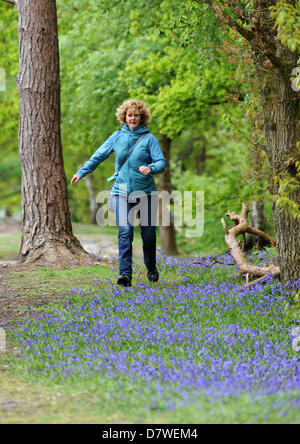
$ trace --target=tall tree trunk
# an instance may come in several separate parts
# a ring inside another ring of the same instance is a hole
[[[170,220],[170,226],[162,226],[160,222],[159,226],[160,238],[161,243],[161,247],[164,252],[167,256],[179,255],[176,242],[176,234],[174,224],[174,219],[171,211]],[[159,191],[166,191],[171,194],[172,188],[171,184],[170,161],[170,152],[172,140],[163,134],[160,140],[164,156],[166,160],[166,167],[163,173],[159,175]],[[162,208],[160,200],[160,215]],[[163,211],[168,211],[165,207]]]
[[[278,195],[279,188],[278,179],[284,177],[297,180],[299,185],[298,189],[293,192],[288,197],[300,206],[300,183],[295,162],[300,161],[300,153],[296,143],[299,139],[299,129],[300,93],[293,90],[291,83],[292,70],[297,64],[299,54],[291,51],[283,46],[272,29],[268,7],[276,2],[272,0],[261,0],[253,2],[255,9],[260,8],[258,35],[262,40],[263,31],[268,41],[268,46],[264,52],[255,38],[251,44],[262,97],[263,105],[266,147],[270,168],[270,190],[273,197]],[[281,278],[283,282],[299,278],[300,272],[300,220],[293,218],[289,211],[281,208],[273,203],[273,216],[277,240]],[[274,46],[274,53],[267,57],[265,53],[269,53]]]
[[[226,0],[222,5],[214,0],[196,0],[200,3],[205,3],[212,7],[222,22],[236,31],[250,43],[260,90],[262,96],[266,144],[266,149],[269,161],[270,171],[270,191],[274,202],[279,190],[278,179],[284,176],[288,179],[292,179],[300,185],[300,181],[297,175],[297,164],[300,160],[299,145],[299,126],[300,96],[299,91],[294,91],[291,84],[292,69],[296,67],[300,52],[293,52],[283,46],[278,35],[274,20],[271,16],[269,7],[276,5],[277,0],[253,0],[253,11],[246,17],[241,8],[236,8],[234,14],[235,18],[227,12],[232,3]],[[273,203],[273,216],[277,240],[280,269],[280,277],[283,282],[299,278],[300,272],[300,220],[294,218],[288,210],[281,208]],[[300,186],[288,195],[295,205],[300,205]],[[296,5],[296,0],[285,0],[292,6]]]
[[[198,151],[195,156],[195,173],[196,175],[200,175],[204,173],[206,166],[206,140],[203,136],[201,139],[201,143]]]
[[[19,150],[22,172],[22,238],[19,256],[20,262],[32,261],[42,258],[50,262],[64,261],[82,255],[86,253],[72,232],[67,196],[67,187],[64,169],[60,129],[60,92],[59,57],[56,6],[56,0],[20,0],[18,4],[19,18],[18,26],[20,50],[20,65],[17,80],[17,86],[20,102]]]

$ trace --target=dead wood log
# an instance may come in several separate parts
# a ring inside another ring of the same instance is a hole
[[[226,263],[222,261],[216,260],[218,259],[213,259],[211,263],[209,264],[204,264],[203,262],[199,261],[194,261],[190,263],[190,265],[195,264],[199,264],[204,266],[208,268],[211,268],[213,265],[218,264],[226,265],[230,266],[234,266],[236,264],[234,263]]]
[[[248,211],[248,206],[246,202],[243,202],[241,215],[231,212],[227,212],[226,215],[228,217],[236,224],[230,228],[228,228],[224,219],[222,217],[221,222],[224,228],[225,234],[225,239],[234,260],[239,269],[241,274],[256,276],[261,277],[258,280],[248,283],[248,278],[245,286],[249,286],[262,281],[268,277],[268,275],[279,276],[281,270],[271,261],[269,266],[265,267],[262,267],[249,264],[245,255],[241,249],[237,240],[237,236],[246,232],[254,234],[261,237],[275,247],[277,241],[262,231],[249,226],[247,221]]]

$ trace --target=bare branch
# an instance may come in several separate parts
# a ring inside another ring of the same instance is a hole
[[[252,17],[254,28],[252,25],[252,30],[249,30],[235,21],[225,12],[221,6],[217,4],[215,0],[195,0],[200,4],[205,3],[209,5],[217,14],[221,22],[229,26],[236,31],[248,41],[251,45],[253,50],[257,50],[262,49],[265,55],[271,62],[275,67],[282,68],[284,67],[279,57],[276,56],[276,48],[274,44],[268,38],[266,34],[264,29],[259,22],[256,17]],[[260,40],[260,48],[256,45],[254,49],[253,45],[253,41],[255,37],[255,33],[259,34]],[[234,13],[239,16],[235,11]]]
[[[3,0],[3,1],[14,5],[17,6],[17,2],[14,0]]]
[[[241,288],[241,289],[255,285],[259,283],[261,283],[266,280],[269,276],[268,275],[264,275],[266,276],[263,276],[249,283],[246,279],[246,284],[239,288]],[[247,275],[248,277],[248,274]]]
[[[228,231],[225,220],[223,219],[225,218],[221,218],[221,222],[224,228],[226,234],[228,234]]]
[[[277,242],[276,239],[273,238],[266,233],[258,229],[249,226],[246,228],[246,232],[247,232],[260,237],[262,238],[271,244],[272,246],[276,246]]]
[[[234,266],[237,264],[233,263],[226,263],[222,261],[216,260],[218,259],[213,259],[213,260],[210,264],[206,264],[200,261],[194,261],[190,263],[190,265],[195,264],[199,264],[208,268],[210,268],[214,265],[216,264],[220,264],[228,266]]]
[[[246,202],[243,202],[242,211],[240,215],[230,212],[226,214],[236,224],[228,230],[223,218],[222,222],[225,232],[225,240],[236,263],[239,269],[241,274],[247,274],[255,276],[260,276],[264,277],[269,274],[276,276],[280,276],[280,269],[272,262],[266,267],[257,266],[249,264],[247,258],[240,248],[236,238],[240,234],[247,232],[251,232],[263,237],[274,245],[276,244],[276,241],[264,233],[260,230],[256,230],[249,226],[247,220],[248,210],[248,206]]]
[[[269,59],[274,66],[279,68],[284,67],[280,58],[276,56],[276,47],[274,43],[269,39],[265,32],[264,28],[261,24],[259,20],[255,19],[255,29],[258,34],[260,37],[260,41],[262,48],[263,52]],[[252,50],[255,50],[254,46]]]
[[[235,30],[247,40],[250,42],[252,41],[254,37],[254,33],[251,31],[242,26],[234,20],[228,15],[225,12],[214,0],[196,0],[199,4],[204,3],[208,4],[211,8],[213,8],[218,15],[220,19],[221,22],[227,25],[228,25]]]
[[[249,278],[249,273],[247,273],[246,276],[246,286],[248,286]]]

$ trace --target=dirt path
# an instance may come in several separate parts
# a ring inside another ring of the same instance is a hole
[[[101,236],[91,235],[77,235],[78,238],[82,245],[85,250],[91,254],[99,255],[99,250],[101,250],[100,254],[103,259],[107,259],[118,258],[118,242],[117,237],[113,237],[102,233]],[[2,218],[0,221],[0,237],[5,236],[19,234],[21,231],[21,226],[20,222],[14,219],[8,218]],[[139,248],[135,247],[133,254],[133,259],[138,261],[142,261],[142,256],[143,256],[141,247]],[[5,264],[16,264],[16,260],[4,260],[6,261],[0,259],[0,265]]]
[[[87,273],[83,272],[77,276],[75,272],[77,267],[86,266],[87,262],[70,267],[73,274],[69,277],[62,278],[60,273],[65,267],[61,266],[21,265],[12,260],[0,262],[0,327],[6,331],[10,326],[14,327],[18,321],[22,321],[46,305],[52,305],[69,297],[69,290],[76,287],[89,289],[95,278],[99,277],[98,265],[116,268],[117,274],[117,262],[113,265],[111,259],[118,259],[118,245],[115,236],[90,234],[77,236],[85,249],[90,253],[95,255],[94,267],[87,267]],[[0,423],[55,423],[59,422],[66,423],[83,422],[94,423],[101,422],[101,413],[97,407],[90,407],[90,396],[87,400],[80,394],[60,394],[58,389],[54,393],[52,388],[23,382],[11,374],[4,358],[11,356],[13,360],[17,359],[18,351],[6,338],[3,348],[0,337]],[[5,243],[5,236],[16,235],[20,233],[20,224],[16,221],[0,219],[0,239]],[[134,263],[142,261],[142,250],[140,246],[134,248]],[[120,423],[120,419],[113,417],[102,419],[103,422]],[[97,264],[96,258],[101,255],[101,262]],[[74,405],[79,407],[74,413]],[[50,274],[59,272],[53,276]],[[30,312],[27,307],[31,307]],[[99,402],[96,398],[95,403]]]
[[[35,280],[31,278],[33,272],[41,269],[40,264],[32,265],[17,264],[16,260],[0,260],[0,327],[6,322],[21,320],[28,315],[28,307],[33,307],[38,308],[42,306],[55,303],[69,293],[62,290],[62,285],[58,288],[47,288],[47,290]],[[118,242],[115,236],[102,234],[100,235],[95,234],[90,234],[76,235],[86,251],[93,255],[95,259],[101,256],[101,264],[106,263],[110,265],[113,257],[117,263],[118,255]],[[0,240],[7,236],[20,234],[21,227],[20,222],[9,218],[2,218],[0,221]],[[70,285],[77,286],[84,285],[89,286],[92,278],[87,275],[86,279],[81,278],[80,280],[72,277],[71,281],[66,280],[65,285],[66,290]],[[133,253],[133,262],[142,264],[143,258],[142,248],[140,244],[134,246]],[[87,260],[80,265],[86,265]],[[47,263],[44,267],[48,268]]]
[[[28,316],[28,307],[30,306],[39,307],[56,302],[61,299],[61,294],[56,294],[52,292],[48,293],[45,295],[38,291],[37,286],[32,283],[28,283],[26,279],[26,272],[37,269],[37,267],[13,264],[0,264],[0,326],[23,319],[24,317]]]

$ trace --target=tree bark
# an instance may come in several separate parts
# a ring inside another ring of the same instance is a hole
[[[30,262],[40,259],[45,259],[49,263],[68,260],[86,254],[79,242],[73,235],[67,198],[67,185],[63,162],[60,128],[60,93],[59,56],[56,5],[56,0],[19,0],[18,5],[19,19],[18,26],[20,53],[20,64],[17,79],[17,86],[20,102],[19,153],[22,172],[22,238],[19,256],[20,262]]]
[[[9,208],[5,207],[5,216],[3,217],[7,218],[11,218],[12,216],[12,212]]]
[[[97,224],[97,220],[96,217],[99,205],[98,207],[98,205],[96,201],[96,198],[92,182],[90,177],[85,175],[84,180],[88,191],[89,197],[90,209],[91,213],[90,222],[92,224]]]
[[[195,0],[201,3],[206,3],[216,12],[221,22],[229,26],[242,36],[250,43],[258,81],[258,86],[262,96],[266,145],[266,149],[269,161],[270,171],[270,187],[271,197],[275,200],[279,190],[278,179],[284,176],[300,183],[295,162],[300,161],[299,147],[296,146],[299,139],[299,128],[300,96],[299,91],[294,91],[291,84],[292,69],[296,67],[299,56],[298,52],[292,52],[287,48],[283,46],[278,36],[274,21],[271,17],[269,7],[276,5],[276,0],[253,0],[253,13],[247,16],[237,9],[234,13],[236,20],[227,12],[231,2],[221,5],[214,0]],[[279,207],[273,203],[273,216],[278,246],[279,261],[281,272],[280,277],[283,282],[299,278],[300,272],[300,220],[295,219],[291,216],[290,212]],[[300,205],[300,185],[297,190],[290,193],[289,197],[296,205]],[[295,0],[288,0],[290,4],[295,5]],[[247,28],[244,23],[251,24],[251,29]]]
[[[273,26],[268,7],[275,4],[275,0],[261,0],[253,2],[255,9],[261,8],[258,13],[257,36],[252,43],[253,55],[262,98],[263,106],[266,147],[270,168],[270,192],[273,197],[277,196],[279,187],[277,180],[281,177],[292,178],[298,180],[299,188],[290,194],[289,198],[300,205],[300,182],[297,176],[296,162],[300,160],[300,154],[296,144],[299,139],[299,112],[300,94],[292,89],[291,80],[292,69],[297,65],[299,53],[293,53],[282,45],[271,25]],[[299,278],[300,274],[300,221],[293,218],[289,212],[274,204],[272,210],[278,246],[278,251],[281,274],[281,280],[285,282]],[[264,34],[268,40],[268,48],[262,51],[262,41]],[[274,57],[268,57],[266,54],[273,49]]]
[[[204,138],[201,140],[201,144],[198,152],[196,153],[195,158],[195,173],[196,175],[200,175],[204,173],[205,172],[206,164],[206,141]]]
[[[252,200],[251,205],[250,224],[253,228],[264,231],[265,227],[264,206],[264,202],[262,201]],[[249,250],[256,246],[260,249],[264,247],[267,244],[264,238],[251,234],[249,234],[246,239],[245,250]]]
[[[171,211],[170,218],[170,226],[161,226],[161,217],[160,219],[159,228],[161,247],[164,252],[167,256],[173,256],[179,254],[177,247],[176,240],[176,233],[174,225],[174,221]],[[166,167],[163,173],[159,175],[159,181],[158,185],[159,189],[159,192],[166,191],[171,194],[172,189],[171,182],[170,163],[170,159],[171,139],[164,135],[162,135],[161,140],[161,144],[162,148],[166,161]],[[160,200],[159,210],[161,216],[162,208],[162,201]],[[163,211],[168,211],[165,207]]]

